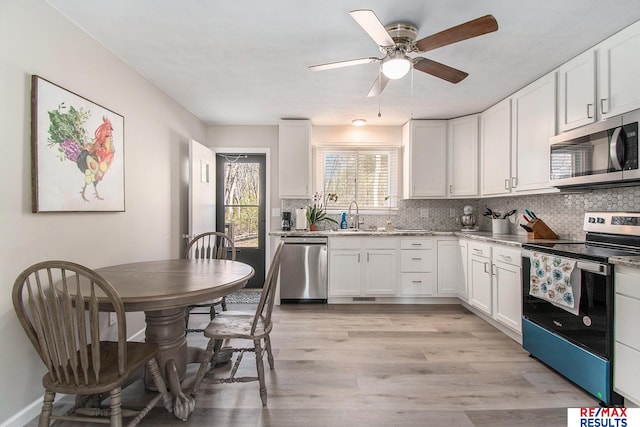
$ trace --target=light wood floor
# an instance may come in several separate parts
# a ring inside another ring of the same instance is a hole
[[[257,383],[203,385],[197,399],[196,410],[185,424],[160,408],[156,408],[143,420],[142,425],[157,426],[371,426],[446,426],[507,427],[566,426],[566,407],[598,406],[596,400],[529,356],[520,345],[460,306],[352,305],[287,305],[274,308],[275,323],[272,338],[276,369],[269,371],[265,360],[269,405],[262,409]],[[242,362],[241,370],[255,373],[255,361],[249,353]],[[126,405],[127,394],[142,393],[141,384],[134,384],[122,397]],[[189,334],[189,343],[205,345],[205,341],[196,334]],[[215,370],[219,372],[229,370],[228,364]],[[192,323],[204,321],[193,316]]]

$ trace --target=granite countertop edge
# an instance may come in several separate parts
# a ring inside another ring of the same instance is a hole
[[[277,230],[269,233],[270,236],[279,237],[329,237],[333,238],[365,236],[369,237],[373,236],[380,237],[419,237],[424,236],[443,237],[450,236],[485,242],[502,244],[515,247],[520,247],[524,244],[531,243],[560,242],[560,240],[532,239],[523,234],[495,235],[490,232],[435,231],[433,230],[403,230],[383,231],[369,230],[347,231],[309,231],[303,230],[281,231]]]

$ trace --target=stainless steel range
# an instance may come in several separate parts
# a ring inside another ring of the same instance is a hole
[[[612,382],[614,290],[614,265],[608,261],[611,256],[640,255],[640,212],[591,212],[585,214],[584,229],[587,233],[585,242],[557,243],[536,243],[523,245],[523,326],[523,346],[531,355],[555,370],[606,404],[615,405],[623,403],[621,396],[614,392]]]

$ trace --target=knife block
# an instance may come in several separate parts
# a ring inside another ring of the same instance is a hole
[[[530,239],[558,239],[558,235],[551,229],[542,220],[538,219],[533,220],[526,225],[534,231],[527,233]]]

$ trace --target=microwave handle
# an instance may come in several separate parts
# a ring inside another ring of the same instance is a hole
[[[615,171],[619,171],[623,170],[622,163],[624,160],[624,145],[623,141],[621,137],[622,127],[616,127],[613,133],[609,142],[609,156]],[[621,156],[617,155],[620,151]]]

